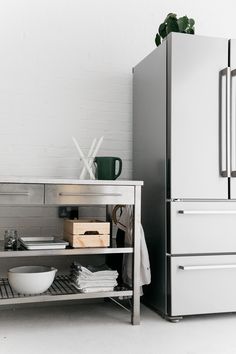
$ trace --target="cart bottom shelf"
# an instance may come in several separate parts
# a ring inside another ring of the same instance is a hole
[[[44,302],[61,301],[81,299],[86,299],[103,298],[110,297],[131,296],[133,295],[133,291],[129,289],[120,291],[117,290],[106,292],[82,293],[71,284],[69,276],[65,275],[61,275],[56,277],[51,287],[45,292],[41,294],[37,295],[22,295],[15,292],[11,287],[9,283],[7,278],[0,278],[0,306],[5,305],[31,303]]]

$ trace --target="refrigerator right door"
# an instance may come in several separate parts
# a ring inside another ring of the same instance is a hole
[[[230,55],[231,77],[231,169],[230,190],[230,195],[231,199],[236,199],[236,39],[231,39],[230,42]]]
[[[229,112],[227,112],[227,82],[226,78],[228,62],[228,43],[227,39],[172,33],[168,38],[168,103],[167,108],[168,120],[167,125],[168,129],[167,166],[169,184],[168,197],[172,199],[228,199],[228,179],[226,175],[227,159],[226,123]],[[235,182],[235,193],[236,191],[236,180]]]

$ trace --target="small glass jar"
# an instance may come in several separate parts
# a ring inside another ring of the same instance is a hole
[[[18,247],[18,237],[17,230],[13,229],[7,229],[9,230],[5,230],[4,237],[4,245],[5,249],[7,249],[16,250]]]

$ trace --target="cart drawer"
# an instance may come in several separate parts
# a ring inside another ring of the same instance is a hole
[[[112,204],[134,204],[134,186],[99,186],[95,185],[91,186],[83,185],[45,185],[45,204],[52,204],[75,205],[82,204],[86,205],[93,204],[97,205]]]
[[[236,202],[175,202],[171,203],[171,235],[170,250],[171,254],[200,253],[213,253],[236,252]]]
[[[44,185],[42,184],[0,184],[0,205],[25,205],[29,204],[40,205],[44,203]]]
[[[231,256],[210,256],[176,257],[171,257],[171,316],[184,315],[189,315],[209,313],[230,312],[236,311],[236,255]]]

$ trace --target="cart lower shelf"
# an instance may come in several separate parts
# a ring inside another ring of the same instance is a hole
[[[32,303],[47,302],[72,300],[81,299],[85,299],[104,298],[109,297],[132,296],[134,291],[128,289],[120,291],[116,290],[107,292],[85,293],[82,293],[71,284],[70,281],[69,276],[65,275],[58,275],[55,279],[51,287],[45,292],[41,294],[37,295],[22,295],[15,292],[11,287],[9,283],[7,278],[0,278],[0,306],[5,305],[17,304]]]

